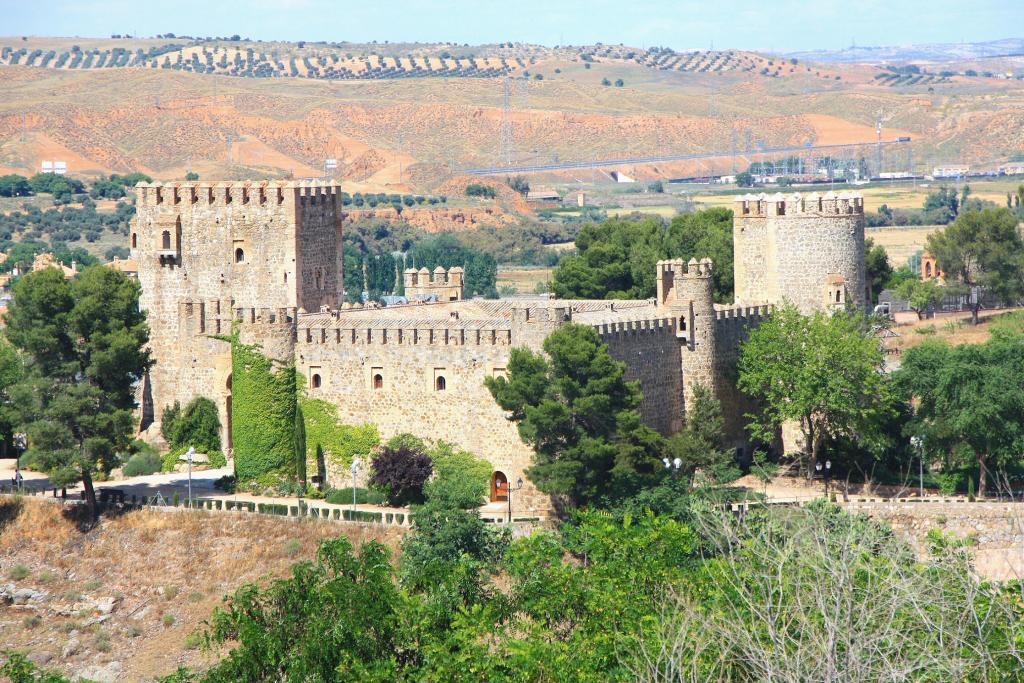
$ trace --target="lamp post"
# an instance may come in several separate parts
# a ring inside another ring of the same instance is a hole
[[[350,467],[350,471],[352,479],[352,507],[353,513],[356,509],[356,480],[360,465],[360,461],[358,458],[354,458]]]
[[[186,453],[186,457],[188,464],[188,494],[189,508],[192,508],[192,470],[193,458],[195,451],[194,447],[190,447]]]
[[[507,523],[511,525],[512,517],[512,495],[513,491],[518,492],[523,488],[524,483],[522,478],[518,478],[515,490],[511,486],[511,482],[506,481],[505,486],[507,495],[508,509]]]
[[[919,498],[923,498],[923,444],[924,440],[923,436],[919,436],[915,435],[910,438],[910,443],[918,456],[919,462]]]
[[[21,490],[23,482],[23,477],[20,472],[20,457],[26,449],[27,445],[27,435],[24,433],[15,433],[13,436],[14,446],[17,451],[16,456],[16,470],[14,483],[16,492]]]
[[[824,466],[819,460],[815,465],[815,468],[820,474],[824,468],[825,494],[826,500],[829,500],[829,481],[832,464],[830,460],[825,460]]]

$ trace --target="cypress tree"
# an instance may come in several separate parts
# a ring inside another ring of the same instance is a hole
[[[304,418],[301,406],[296,406],[294,438],[295,440],[295,454],[296,478],[299,486],[300,494],[305,492],[307,483],[306,462],[306,436],[304,422]]]

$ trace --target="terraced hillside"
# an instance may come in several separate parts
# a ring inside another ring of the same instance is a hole
[[[942,75],[935,67],[920,67],[921,77],[877,78],[898,72],[869,65],[819,65],[734,50],[681,52],[600,45],[548,48],[508,43],[475,47],[440,44],[265,43],[162,37],[155,39],[0,38],[0,154],[0,173],[32,173],[43,160],[65,160],[71,172],[83,175],[140,170],[160,178],[179,178],[191,169],[204,177],[252,178],[320,175],[326,158],[338,159],[338,175],[356,191],[430,192],[447,177],[474,166],[494,166],[502,157],[503,129],[511,131],[511,160],[524,163],[737,151],[736,165],[756,162],[759,147],[871,142],[877,113],[884,113],[883,137],[910,136],[918,166],[956,161],[993,165],[1024,152],[1024,82]],[[662,164],[623,169],[641,180],[731,169],[732,159],[721,158],[702,165]],[[505,83],[511,83],[508,116],[503,111]]]

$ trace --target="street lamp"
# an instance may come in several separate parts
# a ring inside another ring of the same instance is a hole
[[[825,497],[827,501],[829,498],[829,481],[832,464],[830,460],[826,460],[824,464]],[[823,464],[819,461],[815,463],[815,468],[820,474],[823,469]]]
[[[16,492],[21,490],[23,482],[23,477],[20,472],[20,458],[26,449],[27,445],[27,435],[24,433],[15,433],[13,436],[13,440],[15,448],[20,453],[16,453],[16,470],[14,483]]]
[[[910,438],[910,442],[913,448],[917,453],[919,461],[919,498],[923,498],[923,449],[924,437],[915,435]]]
[[[357,475],[361,464],[359,458],[354,458],[350,467],[350,471],[352,480],[352,510],[356,511],[356,485]]]
[[[505,487],[507,495],[508,511],[507,523],[511,525],[512,517],[512,495],[513,491],[517,492],[523,488],[524,483],[522,478],[518,478],[515,490],[511,486],[511,482],[505,481]]]
[[[671,472],[673,471],[677,472],[681,469],[682,461],[679,457],[677,457],[670,461],[668,458],[663,458],[662,461],[666,469]]]
[[[186,457],[188,464],[188,494],[189,508],[192,508],[192,470],[193,458],[195,451],[194,447],[190,447],[186,453]]]

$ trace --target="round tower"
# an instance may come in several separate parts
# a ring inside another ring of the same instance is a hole
[[[716,316],[713,297],[713,262],[706,258],[699,261],[692,259],[686,264],[681,259],[662,261],[657,264],[657,305],[667,307],[673,317],[677,338],[680,344],[680,361],[682,366],[684,399],[684,410],[692,399],[694,385],[701,383],[717,394],[719,381],[716,324]]]
[[[734,209],[735,294],[737,304],[745,305],[793,303],[804,313],[822,309],[851,308],[863,311],[867,305],[864,257],[864,204],[860,193],[828,193],[824,195],[750,195],[738,197]]]

